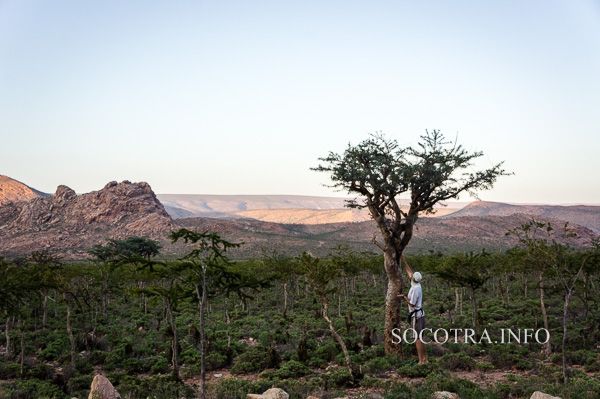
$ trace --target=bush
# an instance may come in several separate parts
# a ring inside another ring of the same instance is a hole
[[[20,369],[20,365],[18,363],[12,362],[6,362],[2,361],[4,362],[0,362],[0,379],[12,379],[17,377],[19,373]]]
[[[307,366],[300,362],[295,360],[290,360],[282,365],[279,370],[274,373],[274,376],[281,379],[295,378],[304,376],[310,374],[311,370]]]
[[[150,368],[150,371],[154,374],[165,373],[169,371],[170,365],[168,361],[162,356],[157,356],[152,359],[152,364]]]
[[[348,369],[342,367],[338,367],[326,373],[324,376],[327,386],[340,387],[350,387],[356,384],[355,383],[354,379]]]
[[[377,374],[390,370],[394,368],[394,366],[390,360],[386,357],[377,357],[379,358],[374,358],[366,362],[364,366],[365,371],[370,373]]]
[[[53,334],[48,336],[48,340],[46,345],[44,349],[40,351],[39,357],[44,360],[58,360],[62,355],[66,353],[65,348],[69,348],[69,344],[67,336],[63,335]]]
[[[430,363],[426,364],[418,364],[414,361],[410,361],[398,368],[398,373],[403,376],[411,378],[425,377],[431,373],[434,369],[434,365]]]
[[[463,353],[448,353],[439,358],[440,365],[444,368],[448,370],[461,370],[470,371],[474,369],[475,365],[474,360],[470,357]]]
[[[160,398],[169,398],[194,397],[195,391],[188,386],[180,382],[175,381],[169,376],[154,376],[147,378],[137,378],[129,376],[124,376],[116,388],[123,397],[142,398],[147,398],[149,393],[153,393],[151,397]]]
[[[64,397],[64,393],[56,386],[50,382],[36,379],[28,379],[30,380],[17,381],[8,387],[9,398],[14,399],[61,399]]]
[[[262,371],[268,368],[273,368],[277,367],[280,361],[279,355],[277,353],[274,348],[267,348],[260,346],[250,348],[245,352],[235,358],[231,371],[233,374],[242,374]]]
[[[414,395],[410,387],[402,383],[396,385],[390,389],[385,391],[384,399],[413,399]]]

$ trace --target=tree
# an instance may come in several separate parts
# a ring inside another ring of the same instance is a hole
[[[56,288],[57,284],[56,277],[58,271],[62,265],[60,257],[47,250],[42,250],[40,251],[35,251],[30,255],[29,260],[33,267],[33,272],[40,278],[42,299],[42,327],[46,328],[47,324],[48,306],[49,292],[51,288]]]
[[[443,279],[459,286],[468,288],[471,296],[472,316],[472,326],[477,333],[481,333],[480,325],[479,304],[477,296],[477,292],[492,275],[492,268],[495,260],[493,256],[485,250],[479,253],[470,252],[462,254],[457,254],[446,257],[438,266],[434,273]]]
[[[328,156],[319,159],[323,162],[312,170],[329,173],[335,187],[357,197],[347,202],[347,207],[368,209],[379,230],[383,242],[372,240],[384,252],[384,266],[388,281],[386,297],[384,346],[386,353],[398,353],[399,346],[393,344],[392,329],[400,327],[399,296],[404,286],[400,264],[401,256],[412,238],[414,227],[421,213],[433,213],[435,205],[449,199],[457,198],[463,192],[474,194],[480,190],[490,189],[499,176],[507,174],[499,163],[487,169],[472,171],[473,161],[482,156],[483,152],[469,152],[459,145],[447,141],[437,129],[422,135],[417,147],[401,148],[397,141],[388,139],[381,135],[374,135],[355,146],[349,145],[342,155],[330,152]],[[408,207],[401,207],[399,197],[406,193],[410,198]]]
[[[556,229],[548,222],[531,219],[530,221],[508,232],[518,237],[521,244],[525,246],[529,258],[539,270],[540,288],[540,299],[544,319],[545,329],[549,331],[547,323],[547,314],[543,300],[544,296],[543,277],[545,273],[550,273],[554,280],[558,282],[563,291],[562,337],[561,344],[563,382],[568,383],[568,371],[566,361],[566,347],[568,332],[568,320],[570,303],[577,283],[580,279],[583,271],[591,260],[597,255],[599,247],[597,238],[592,241],[592,247],[586,251],[577,252],[572,249],[567,242],[578,237],[566,222],[561,229]],[[544,348],[545,353],[550,353],[549,345]]]
[[[149,297],[153,297],[162,299],[165,313],[170,330],[171,338],[171,361],[173,377],[176,381],[180,381],[179,362],[179,342],[176,318],[178,311],[179,303],[184,299],[190,295],[190,291],[185,289],[183,278],[180,268],[175,265],[164,264],[156,262],[152,275],[157,279],[154,283],[146,287],[135,290],[143,293]]]
[[[182,228],[171,233],[170,237],[173,242],[182,241],[187,244],[191,244],[195,247],[181,259],[191,275],[191,286],[198,300],[199,311],[201,368],[200,399],[206,399],[205,342],[206,304],[209,297],[234,293],[243,298],[250,297],[245,291],[249,289],[254,290],[267,286],[267,282],[233,271],[228,267],[231,263],[226,254],[229,249],[238,247],[242,244],[227,241],[214,232],[197,232]]]
[[[337,291],[336,279],[339,275],[341,271],[339,262],[321,262],[319,258],[314,257],[305,251],[297,260],[301,271],[306,278],[309,285],[313,290],[318,299],[321,304],[321,313],[323,318],[327,323],[332,335],[342,351],[348,371],[350,376],[353,376],[352,364],[347,347],[343,339],[334,327],[333,323],[328,314],[329,302],[328,296]]]
[[[101,275],[102,291],[102,310],[103,318],[106,320],[108,316],[108,304],[111,286],[109,283],[115,269],[126,264],[131,264],[139,268],[146,268],[152,271],[155,263],[151,259],[160,254],[161,247],[159,242],[145,237],[132,236],[124,239],[110,239],[104,244],[97,244],[88,251],[93,257],[98,266]],[[146,312],[146,295],[141,289],[140,294],[142,295],[141,302]],[[138,281],[139,288],[144,289],[144,281]]]

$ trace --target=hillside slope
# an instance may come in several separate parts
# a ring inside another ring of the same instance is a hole
[[[0,175],[0,205],[2,205],[11,202],[27,201],[34,198],[43,197],[47,196],[47,194],[43,193],[28,186],[21,182],[4,175]]]
[[[495,202],[483,201],[476,201],[457,211],[444,217],[449,218],[468,216],[508,216],[516,214],[523,214],[538,217],[544,219],[550,218],[565,221],[587,227],[597,233],[600,233],[600,206],[582,205],[563,206],[555,205],[518,205]]]

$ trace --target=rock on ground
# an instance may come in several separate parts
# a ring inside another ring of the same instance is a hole
[[[287,393],[283,390],[279,388],[271,388],[261,394],[247,394],[247,399],[289,399],[289,394]]]
[[[446,391],[437,391],[432,394],[431,399],[460,399],[458,395],[458,394]]]
[[[121,396],[106,377],[98,373],[94,378],[91,385],[89,394],[88,399],[121,399]]]
[[[542,392],[540,391],[535,391],[530,398],[531,399],[561,399],[560,397],[556,397]]]

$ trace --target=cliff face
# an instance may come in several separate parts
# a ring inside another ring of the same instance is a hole
[[[164,241],[168,232],[173,229],[172,220],[147,183],[133,183],[124,181],[120,183],[110,182],[101,190],[79,195],[67,186],[59,186],[54,195],[47,197],[36,197],[28,201],[10,202],[0,206],[0,254],[8,255],[23,254],[47,248],[64,254],[68,257],[80,257],[92,246],[102,242],[108,238],[123,238],[129,236],[145,236]]]

